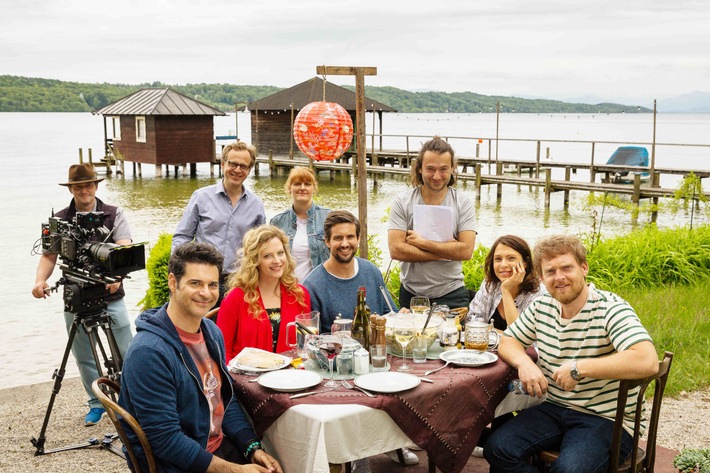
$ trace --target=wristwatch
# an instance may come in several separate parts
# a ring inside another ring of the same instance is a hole
[[[583,378],[580,374],[577,368],[577,362],[576,360],[572,362],[570,369],[570,374],[572,378],[576,381],[579,381],[583,379]]]

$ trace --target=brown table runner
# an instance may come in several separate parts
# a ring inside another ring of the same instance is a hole
[[[369,398],[358,391],[339,388],[331,392],[292,400],[288,396],[294,393],[280,393],[247,381],[253,377],[233,374],[235,390],[240,401],[252,419],[257,433],[261,436],[277,418],[290,407],[301,404],[357,404],[384,410],[413,442],[424,449],[441,471],[457,473],[464,468],[484,428],[493,418],[496,407],[508,393],[507,384],[516,377],[516,371],[500,359],[494,363],[476,368],[450,366],[428,376],[434,383],[421,382],[418,386],[410,390],[392,394],[380,394],[375,398]],[[409,363],[414,369],[411,373],[421,377],[424,372],[441,366],[442,362],[435,360],[422,364]],[[393,369],[400,365],[395,360]],[[313,389],[323,389],[319,386]]]

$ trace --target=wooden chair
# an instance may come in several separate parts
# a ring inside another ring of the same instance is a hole
[[[659,362],[659,369],[657,374],[643,379],[631,380],[621,380],[620,385],[610,453],[609,473],[625,472],[644,473],[653,473],[655,460],[657,431],[662,400],[673,357],[673,353],[665,351],[663,360]],[[630,390],[637,387],[641,387],[636,399],[636,407],[634,421],[633,448],[629,457],[623,464],[619,465],[620,448],[623,426],[624,412]],[[642,420],[642,407],[646,390],[655,381],[653,399],[648,426],[648,438],[646,449],[639,447],[640,433],[640,427]],[[543,451],[538,454],[536,462],[539,471],[547,471],[549,467],[559,457],[559,452],[549,451]]]
[[[147,437],[138,423],[129,413],[114,401],[113,397],[120,393],[120,386],[110,379],[105,377],[101,377],[93,382],[92,386],[92,390],[99,400],[106,411],[116,430],[128,454],[134,472],[141,473],[140,465],[122,424],[119,419],[123,419],[126,424],[128,424],[138,438],[144,451],[150,473],[157,472],[156,461]]]
[[[219,311],[219,307],[217,307],[212,309],[211,309],[204,317],[209,319],[216,323],[217,317],[217,315]]]

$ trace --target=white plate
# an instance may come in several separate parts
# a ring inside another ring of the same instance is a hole
[[[393,371],[391,372],[378,372],[362,375],[355,378],[354,383],[358,386],[369,391],[384,393],[395,393],[411,389],[419,385],[421,381],[417,376],[410,374]]]
[[[250,372],[254,373],[259,372],[266,372],[278,370],[289,366],[292,360],[290,357],[285,356],[268,352],[255,348],[246,347],[239,354],[228,363],[228,368],[234,372]],[[258,368],[241,364],[238,361],[242,354],[249,353],[259,353],[257,352],[269,353],[274,356],[278,357],[284,362],[273,368]]]
[[[257,380],[258,384],[264,387],[283,392],[293,392],[303,390],[318,385],[323,379],[321,375],[313,371],[290,369],[291,370],[273,371],[262,374]]]
[[[439,357],[442,360],[446,362],[450,362],[456,365],[468,367],[474,367],[486,365],[495,362],[498,358],[498,356],[489,352],[482,352],[475,350],[463,349],[461,350],[453,350],[442,352]]]

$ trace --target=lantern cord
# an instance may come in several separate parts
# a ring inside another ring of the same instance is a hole
[[[325,73],[322,74],[323,82],[323,102],[327,101],[326,100],[326,86],[327,78]],[[322,67],[325,69],[325,66]]]

